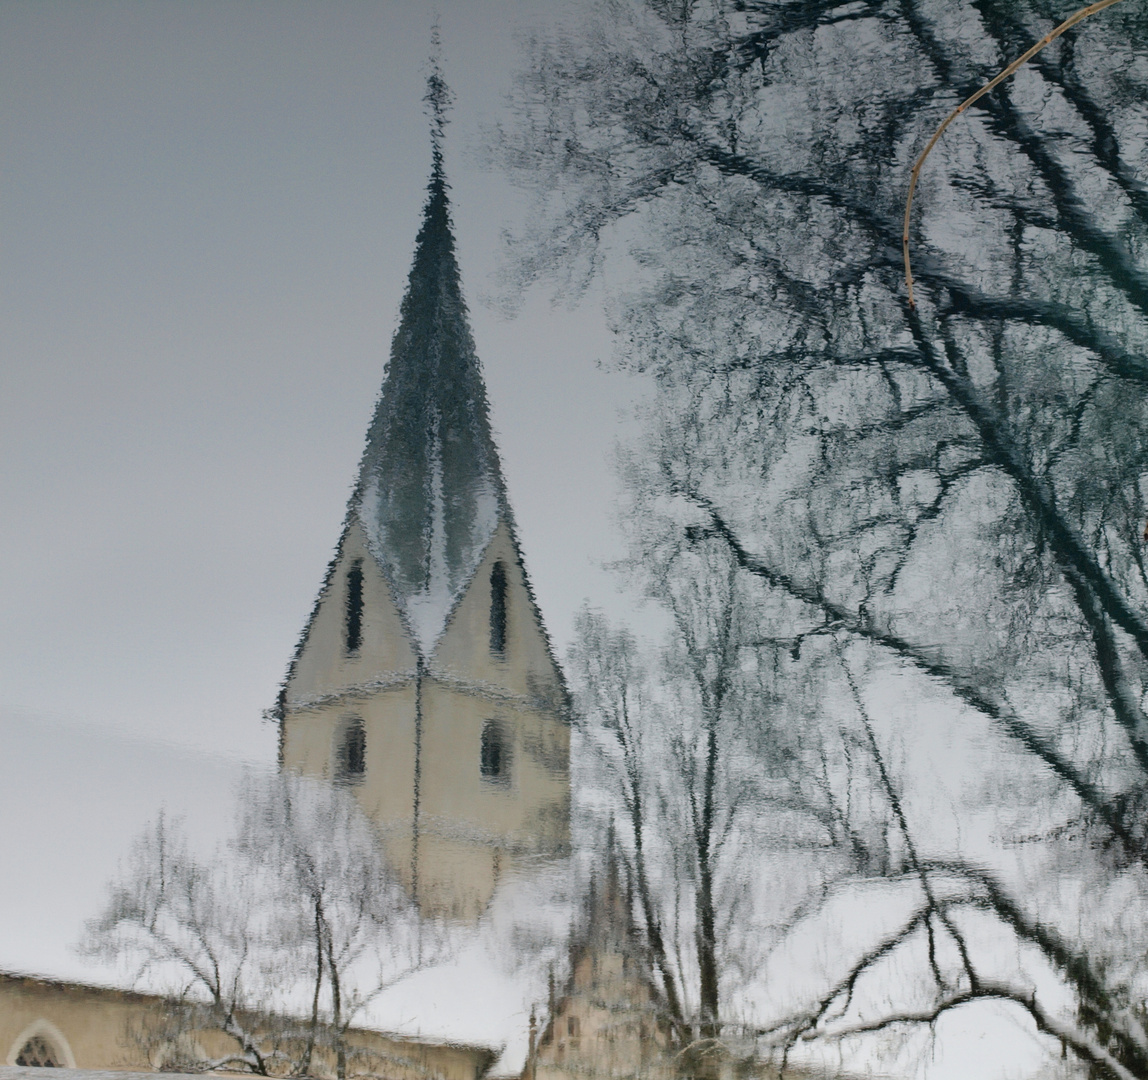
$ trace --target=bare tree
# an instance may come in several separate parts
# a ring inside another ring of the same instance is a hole
[[[258,1027],[259,972],[257,962],[256,896],[252,881],[221,859],[206,864],[191,854],[180,826],[162,813],[136,841],[121,879],[112,883],[107,908],[87,925],[83,951],[107,960],[126,960],[134,965],[136,978],[151,974],[173,986],[171,1016],[157,1037],[171,1044],[163,1049],[179,1054],[181,1067],[191,1064],[183,1058],[191,1044],[185,1036],[203,1028],[219,1030],[235,1047],[196,1065],[204,1070],[236,1067],[267,1076],[276,1052]],[[141,1029],[138,1035],[152,1051],[155,1032]]]
[[[676,970],[670,957],[648,864],[646,835],[650,804],[655,798],[647,745],[648,712],[655,707],[647,700],[646,667],[633,634],[625,628],[613,629],[602,616],[586,609],[576,623],[577,639],[568,657],[579,698],[574,716],[590,746],[597,750],[609,770],[609,786],[620,805],[632,847],[631,868],[641,912],[641,923],[652,963],[660,977],[666,1018],[680,1039],[687,1027]]]
[[[441,953],[442,938],[436,927],[423,921],[383,857],[378,837],[348,789],[280,773],[263,785],[254,785],[243,795],[236,853],[250,865],[268,870],[275,923],[298,956],[298,942],[308,942],[307,984],[311,987],[309,1036],[297,1069],[309,1070],[315,1036],[324,1035],[334,1053],[338,1080],[348,1075],[347,1029],[367,1004],[387,988]]]
[[[879,729],[877,681],[897,679],[902,697],[944,698],[970,729],[987,722],[996,741],[998,842],[956,854],[921,842],[929,815],[912,815],[912,778],[876,770],[902,851],[886,876],[914,882],[920,904],[896,935],[863,948],[822,1000],[785,1027],[784,1039],[910,1025],[987,998],[1011,1003],[1106,1076],[1148,1075],[1144,961],[1148,904],[1148,715],[1148,574],[1144,561],[1148,315],[1144,122],[1148,85],[1140,58],[1148,33],[1144,10],[1120,4],[1051,45],[1015,78],[977,102],[934,152],[915,211],[917,308],[906,305],[900,262],[901,211],[910,164],[942,116],[1066,15],[1040,2],[901,0],[755,2],[621,0],[597,5],[577,32],[535,43],[517,85],[518,125],[497,135],[498,159],[537,194],[535,228],[517,245],[517,284],[555,273],[567,288],[604,270],[611,278],[620,361],[658,379],[640,494],[647,506],[675,504],[681,543],[724,546],[737,568],[801,609],[793,637],[833,636],[840,680],[851,687],[839,708]],[[859,984],[901,950],[919,948],[931,982],[922,1002],[858,1016]],[[1075,1014],[1055,1009],[1034,990],[1030,969],[995,970],[995,950],[976,948],[1000,929],[1073,991]],[[1092,912],[1122,912],[1115,936]],[[1006,774],[1030,797],[1009,799]]]
[[[887,808],[881,798],[866,800],[877,778],[867,747],[858,749],[855,732],[822,730],[814,689],[824,687],[825,665],[814,648],[801,653],[797,631],[790,625],[783,640],[765,633],[778,619],[757,581],[738,567],[721,542],[692,543],[670,529],[655,534],[647,518],[634,564],[641,567],[647,591],[670,610],[673,628],[667,646],[655,653],[641,650],[630,632],[587,610],[581,617],[569,665],[578,700],[575,716],[587,745],[598,754],[631,878],[647,952],[661,992],[663,1013],[680,1047],[713,1042],[732,1031],[726,998],[738,982],[752,976],[752,942],[768,948],[772,927],[783,926],[836,879],[891,862],[886,838]]]
[[[236,836],[210,863],[192,855],[178,828],[163,815],[141,836],[104,912],[88,924],[84,949],[91,954],[135,964],[136,974],[172,985],[172,1004],[158,1025],[147,1025],[135,1034],[165,1057],[165,1066],[197,1071],[234,1067],[263,1075],[315,1076],[318,1049],[331,1057],[337,1078],[377,1072],[379,1053],[348,1043],[348,1030],[370,1000],[441,952],[441,937],[424,925],[383,857],[381,846],[350,792],[335,786],[283,774],[249,779],[239,798]],[[213,1055],[200,1049],[205,1032],[223,1036],[235,1048]]]

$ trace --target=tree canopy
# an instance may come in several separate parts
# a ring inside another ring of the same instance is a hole
[[[1148,834],[1148,614],[1145,554],[1148,297],[1148,139],[1148,15],[1137,5],[1117,5],[1066,34],[969,110],[933,151],[914,206],[916,307],[907,305],[901,258],[902,213],[911,166],[942,117],[1070,13],[1038,0],[782,0],[604,0],[576,30],[531,41],[515,90],[516,122],[495,133],[493,154],[535,197],[532,224],[513,244],[510,277],[515,288],[545,277],[566,297],[603,275],[622,364],[648,375],[658,387],[644,443],[629,459],[637,548],[722,549],[742,578],[758,583],[769,627],[742,641],[784,684],[773,696],[790,703],[793,731],[836,732],[847,715],[870,755],[872,790],[883,793],[894,843],[885,866],[855,864],[856,878],[915,883],[917,901],[895,932],[864,943],[817,1000],[761,1027],[782,1042],[911,1026],[983,998],[1009,1002],[1105,1076],[1148,1076]],[[861,983],[907,949],[918,949],[928,988],[878,1007],[858,1004]],[[957,754],[924,736],[939,715],[966,748]],[[828,673],[811,699],[803,674],[815,656]],[[1016,964],[1000,963],[1000,932],[1014,942]],[[1054,973],[1072,1003],[1061,1001],[1037,969]]]

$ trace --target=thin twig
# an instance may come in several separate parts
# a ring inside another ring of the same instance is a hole
[[[1087,17],[1115,4],[1121,0],[1099,0],[1077,11],[1047,34],[1027,51],[949,113],[936,130],[916,162],[911,172],[904,216],[903,235],[903,251],[909,308],[915,307],[909,248],[911,207],[915,190],[923,164],[950,123],[971,105],[1007,78],[1054,40]]]

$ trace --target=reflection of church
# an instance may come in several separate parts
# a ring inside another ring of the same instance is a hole
[[[569,975],[563,996],[550,1000],[545,1023],[539,1032],[532,1017],[529,1052],[522,1080],[571,1080],[588,1076],[669,1080],[680,1075],[669,1054],[669,1029],[658,1009],[658,996],[632,915],[633,896],[623,884],[611,837],[600,881],[591,880],[582,928],[572,936],[569,959]]]
[[[490,425],[484,384],[469,328],[455,255],[441,155],[436,145],[434,171],[398,330],[338,547],[289,670],[278,708],[281,766],[351,785],[378,827],[390,858],[424,911],[471,919],[486,907],[502,874],[539,858],[563,854],[568,847],[569,743],[564,687],[526,577]]]
[[[375,824],[390,860],[424,913],[475,921],[487,907],[502,877],[567,854],[570,842],[569,734],[566,691],[527,580],[488,414],[485,388],[467,321],[455,255],[441,155],[436,141],[434,170],[398,330],[338,546],[288,671],[277,705],[280,767],[349,786]],[[583,926],[574,937],[565,992],[552,997],[541,1025],[532,1024],[523,1080],[568,1080],[589,1076],[670,1080],[688,1072],[675,1056],[612,847],[598,886],[591,889]],[[167,1003],[158,996],[0,973],[0,1065],[142,1071],[164,1067],[166,1058],[149,1053],[129,1033],[163,1015]],[[396,1080],[479,1080],[495,1061],[494,1049],[350,1029],[349,1045],[386,1066],[375,1073]],[[205,1040],[202,1058],[226,1054],[226,1037],[212,1030],[195,1034]],[[733,1075],[713,1065],[706,1075]],[[330,1076],[331,1061],[314,1071]]]
[[[281,767],[352,786],[402,879],[425,913],[475,920],[487,906],[502,876],[567,853],[569,845],[569,740],[566,693],[526,577],[490,425],[485,389],[467,320],[454,248],[441,155],[436,144],[434,170],[398,331],[337,549],[286,677],[277,708]],[[163,1065],[142,1055],[127,1031],[164,1011],[162,997],[0,973],[0,1064],[142,1070]],[[389,1070],[401,1080],[430,1075],[450,1080],[473,1080],[490,1066],[491,1051],[352,1031],[352,1042],[406,1064]]]

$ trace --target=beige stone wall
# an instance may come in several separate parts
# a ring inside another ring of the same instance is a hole
[[[0,1052],[3,1064],[13,1065],[24,1044],[32,1034],[41,1033],[63,1054],[66,1066],[93,1069],[149,1070],[151,1066],[126,1036],[129,1022],[139,1018],[156,1005],[154,1000],[142,995],[4,975],[0,975]]]
[[[366,813],[376,821],[386,839],[410,837],[414,804],[416,680],[412,679],[389,689],[359,694],[346,694],[337,699],[312,708],[287,708],[283,736],[284,766],[301,774],[329,780],[335,779],[335,758],[339,736],[350,721],[360,719],[364,727],[366,775],[354,789]]]
[[[313,777],[336,779],[339,741],[349,724],[361,722],[365,737],[365,775],[353,786],[361,805],[377,825],[389,857],[426,912],[473,919],[486,908],[501,876],[525,859],[566,854],[569,844],[569,729],[564,716],[565,693],[508,526],[500,524],[421,676],[418,661],[383,575],[367,550],[360,525],[350,527],[288,684],[282,727],[283,766]],[[356,560],[362,560],[364,596],[363,645],[355,656],[344,655],[346,572]],[[500,655],[490,649],[491,570],[501,560],[507,579],[506,646]],[[479,771],[484,726],[498,723],[510,762],[507,775],[493,780]]]
[[[400,673],[413,674],[416,664],[416,654],[410,643],[386,581],[374,558],[369,554],[361,525],[354,522],[343,538],[331,579],[320,598],[287,688],[287,704],[292,707]],[[362,644],[355,654],[348,656],[344,648],[347,572],[355,561],[361,562],[363,577],[363,605]]]
[[[162,1014],[164,1000],[149,995],[10,975],[0,973],[0,1051],[4,1056],[0,1064],[13,1065],[26,1040],[34,1034],[45,1038],[62,1056],[66,1067],[134,1072],[153,1071],[153,1063],[148,1060],[130,1033]],[[356,1072],[355,1048],[368,1052],[371,1069],[396,1080],[477,1080],[488,1068],[495,1054],[486,1048],[418,1042],[355,1028],[347,1034],[352,1051],[351,1073]],[[197,1032],[193,1039],[208,1055],[219,1055],[234,1047],[226,1037],[215,1032]],[[334,1075],[334,1063],[319,1055],[314,1062],[316,1075]]]
[[[540,1037],[534,1059],[532,1080],[563,1080],[575,1074],[583,1076],[668,1078],[677,1076],[664,1027],[659,1024],[651,990],[622,954],[610,949],[591,949],[574,958],[569,992],[557,1002],[551,1021]]]
[[[471,585],[459,601],[446,630],[436,647],[430,663],[435,670],[471,683],[484,684],[492,689],[557,705],[560,688],[560,676],[551,657],[539,614],[532,601],[518,551],[507,524],[501,523],[497,529],[476,571]],[[490,651],[490,578],[494,563],[503,562],[507,578],[507,646],[501,657]]]

